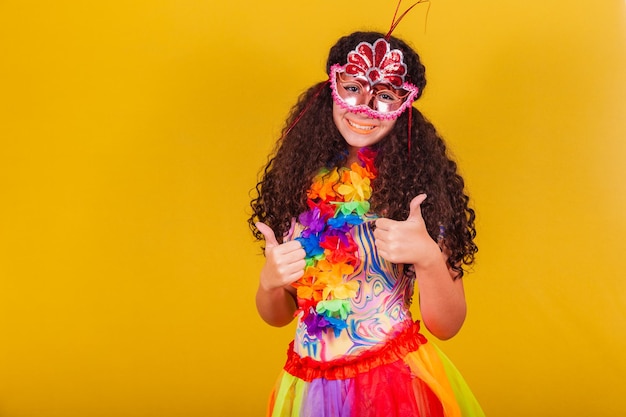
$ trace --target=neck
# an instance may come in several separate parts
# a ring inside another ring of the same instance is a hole
[[[348,157],[347,157],[345,165],[349,167],[352,163],[360,161],[359,160],[358,155],[358,151],[362,148],[354,147],[350,147],[349,150]]]

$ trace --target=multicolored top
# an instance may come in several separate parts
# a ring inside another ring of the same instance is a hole
[[[373,232],[373,221],[377,218],[370,211],[371,182],[378,174],[373,163],[376,153],[367,147],[358,152],[359,162],[345,168],[322,169],[316,176],[307,194],[309,210],[301,214],[292,237],[301,242],[306,254],[306,266],[304,276],[294,284],[297,290],[298,306],[298,323],[293,350],[302,357],[308,357],[320,361],[328,361],[342,357],[355,355],[386,340],[394,328],[412,317],[409,308],[413,290],[413,281],[404,274],[403,266],[389,263],[377,254]]]

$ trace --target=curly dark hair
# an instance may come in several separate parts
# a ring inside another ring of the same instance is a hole
[[[423,192],[429,197],[420,205],[429,235],[436,241],[440,235],[440,225],[446,229],[442,244],[449,253],[448,264],[457,274],[457,279],[463,276],[463,265],[471,265],[478,249],[475,243],[475,211],[468,205],[469,199],[464,190],[464,182],[457,169],[457,165],[448,155],[444,141],[439,137],[434,127],[417,109],[409,107],[412,112],[410,149],[408,141],[408,110],[400,116],[388,136],[374,146],[378,150],[375,163],[379,172],[372,184],[373,194],[370,201],[373,212],[395,220],[404,220],[408,217],[410,199]],[[255,238],[262,241],[263,236],[255,226],[256,221],[264,222],[275,231],[278,241],[289,230],[292,218],[307,210],[306,193],[315,175],[321,167],[338,167],[344,163],[348,154],[348,146],[333,122],[331,89],[328,82],[321,82],[304,92],[292,109],[282,132],[256,186],[256,195],[251,202],[252,214],[248,221]],[[375,32],[356,32],[342,38],[331,48],[327,63],[327,73],[333,64],[344,64],[348,53],[360,42],[373,43],[385,35]],[[407,81],[417,86],[420,96],[426,84],[425,69],[415,51],[399,38],[390,37],[391,48],[402,50],[408,70]]]

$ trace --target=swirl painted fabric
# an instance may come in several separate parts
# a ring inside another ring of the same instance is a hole
[[[288,350],[287,360],[270,398],[267,415],[273,417],[421,417],[484,416],[479,404],[458,371],[442,352],[419,332],[419,323],[412,320],[410,309],[414,283],[405,273],[402,266],[387,262],[377,254],[371,222],[367,221],[351,229],[352,237],[357,244],[359,261],[353,273],[343,279],[358,283],[357,295],[350,299],[352,313],[348,316],[346,329],[339,333],[329,331],[312,336],[302,321],[298,320],[295,337]],[[290,238],[297,238],[303,229],[299,225]]]

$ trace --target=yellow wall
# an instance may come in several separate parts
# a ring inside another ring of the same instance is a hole
[[[262,258],[245,225],[249,191],[295,97],[310,84],[323,79],[324,54],[338,36],[363,27],[386,30],[395,3],[365,0],[357,4],[327,0],[314,2],[278,0],[239,2],[176,0],[46,2],[5,0],[0,3],[0,417],[53,416],[259,416],[281,363],[292,328],[270,329],[257,316],[252,301]],[[475,271],[465,279],[471,313],[462,332],[451,341],[440,344],[466,376],[489,416],[620,416],[626,414],[623,378],[626,371],[626,278],[624,272],[626,221],[626,13],[624,0],[527,2],[503,0],[457,2],[433,0],[427,20],[424,7],[409,15],[396,32],[416,45],[427,65],[429,85],[418,105],[439,128],[459,159],[477,208],[480,252]]]

